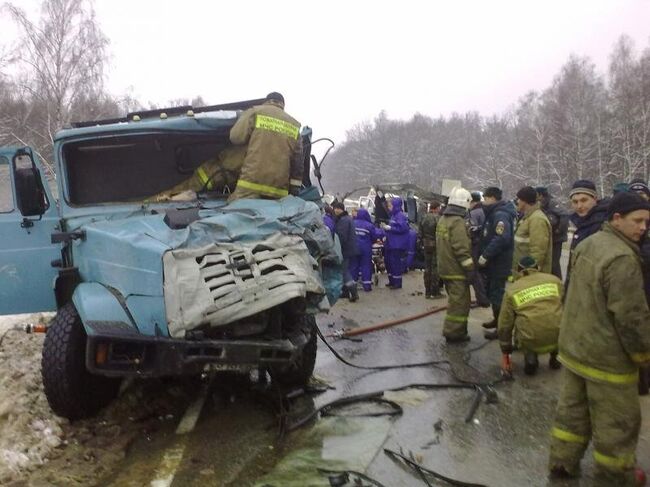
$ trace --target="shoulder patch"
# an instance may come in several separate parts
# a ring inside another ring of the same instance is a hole
[[[502,235],[505,230],[505,225],[503,221],[498,221],[495,228],[495,233],[498,235]]]

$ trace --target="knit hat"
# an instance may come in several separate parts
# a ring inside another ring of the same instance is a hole
[[[573,195],[581,193],[589,195],[596,199],[597,199],[597,195],[596,188],[595,184],[591,181],[582,179],[583,180],[578,180],[573,183],[572,188],[569,194],[570,199]]]
[[[608,220],[611,221],[616,213],[620,214],[624,216],[629,213],[638,210],[650,210],[650,203],[637,194],[632,192],[620,192],[613,196],[608,207]]]
[[[536,259],[531,256],[524,256],[519,260],[518,265],[519,269],[521,270],[525,269],[536,268],[537,267],[537,263]]]
[[[628,188],[630,192],[631,191],[637,193],[643,193],[649,197],[650,197],[650,189],[644,182],[640,181],[635,181],[630,184]]]
[[[525,186],[518,191],[516,195],[519,199],[531,205],[535,204],[537,200],[537,193],[532,186]]]
[[[613,185],[613,194],[616,194],[622,192],[628,192],[630,189],[628,184],[624,182],[620,182]]]
[[[491,197],[496,199],[497,200],[501,200],[503,195],[503,193],[501,189],[497,187],[493,186],[490,186],[485,189],[484,193],[484,197]]]
[[[549,195],[548,190],[548,188],[544,186],[536,186],[535,189],[538,195],[544,196],[545,197]]]
[[[271,92],[266,96],[266,100],[272,100],[280,102],[284,106],[285,102],[283,95],[278,92]]]

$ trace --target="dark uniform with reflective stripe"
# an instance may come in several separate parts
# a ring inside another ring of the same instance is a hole
[[[232,128],[230,134],[230,141],[237,146],[247,144],[246,155],[236,189],[229,201],[242,198],[264,198],[277,199],[288,195],[290,186],[298,189],[302,183],[303,168],[302,147],[300,136],[300,123],[285,112],[281,103],[271,99],[262,105],[251,108],[243,113]]]
[[[436,229],[440,216],[432,213],[427,213],[423,218],[419,225],[419,233],[423,243],[424,258],[425,264],[424,274],[425,296],[432,296],[440,294],[439,276],[438,272],[436,252]]]
[[[471,302],[470,289],[467,274],[472,271],[474,267],[471,251],[471,242],[464,217],[466,212],[464,208],[449,204],[438,223],[436,231],[436,246],[438,269],[440,273],[440,277],[444,282],[448,297],[448,307],[444,322],[443,334],[448,341],[458,341],[467,338],[467,325]]]
[[[609,223],[605,223],[603,229],[579,244],[572,254],[571,278],[566,297],[559,338],[559,360],[565,365],[562,388],[552,434],[550,468],[561,466],[571,473],[577,473],[580,461],[591,438],[593,442],[596,467],[594,486],[633,485],[635,454],[641,422],[637,385],[639,364],[650,362],[650,312],[645,299],[638,245],[613,228]]]
[[[559,328],[562,312],[562,282],[554,275],[539,272],[535,269],[525,269],[519,279],[506,290],[498,320],[498,334],[501,347],[503,353],[511,353],[513,349],[512,339],[514,334],[514,342],[523,352],[544,353],[556,352],[558,345]]]

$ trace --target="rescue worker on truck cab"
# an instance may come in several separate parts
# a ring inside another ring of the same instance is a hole
[[[465,219],[471,200],[471,193],[462,187],[454,187],[450,193],[448,204],[436,228],[436,246],[438,270],[444,283],[448,298],[448,306],[443,325],[443,335],[448,343],[462,342],[470,340],[467,329],[467,325],[471,302],[469,274],[474,270],[474,266],[471,250],[471,242]]]
[[[552,433],[549,468],[552,477],[574,477],[579,475],[579,464],[589,443],[593,441],[593,454],[596,468],[593,486],[635,486],[635,454],[641,423],[641,414],[637,388],[639,366],[650,362],[650,313],[643,289],[639,242],[647,229],[647,222],[650,217],[650,204],[636,194],[624,192],[614,196],[609,204],[608,219],[602,229],[578,245],[572,255],[572,270],[561,322],[559,340],[559,360],[564,365],[563,380]]]
[[[505,292],[498,320],[498,336],[501,350],[504,355],[511,355],[515,345],[524,352],[524,373],[533,376],[538,370],[538,354],[550,353],[549,368],[560,369],[560,364],[557,359],[558,338],[562,309],[562,281],[554,275],[540,272],[536,262],[532,257],[526,256],[519,260],[518,269],[519,277]],[[503,363],[510,363],[509,359]]]
[[[284,111],[284,97],[279,93],[273,92],[268,95],[264,104],[250,108],[242,113],[230,132],[230,142],[236,146],[246,145],[246,153],[236,188],[229,201],[244,198],[278,199],[290,194],[298,194],[302,184],[303,170],[302,145],[300,135],[300,123]]]
[[[517,278],[518,262],[525,256],[530,256],[534,258],[541,272],[551,273],[552,267],[552,234],[550,222],[541,209],[537,201],[537,193],[533,187],[526,186],[517,191],[517,210],[524,215],[518,222],[514,239],[514,252],[512,266],[512,273],[513,279]]]
[[[224,193],[230,193],[235,187],[239,176],[246,152],[246,147],[226,147],[215,157],[204,162],[196,169],[191,177],[170,189],[157,194],[147,200],[154,202],[177,201],[190,201],[196,199],[196,194],[205,191],[213,191],[218,190]]]

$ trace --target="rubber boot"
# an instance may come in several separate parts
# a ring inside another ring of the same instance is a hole
[[[493,319],[489,321],[482,324],[482,327],[486,329],[493,329],[497,328],[498,324],[499,308],[492,306],[493,318]]]
[[[639,370],[639,374],[638,391],[639,395],[646,395],[649,393],[650,385],[650,366],[641,366]]]
[[[561,368],[561,364],[557,358],[557,352],[551,352],[549,358],[549,367],[554,370],[557,370]]]
[[[525,352],[524,357],[525,364],[524,367],[524,373],[531,376],[536,374],[539,364],[537,354],[533,352]]]
[[[350,302],[354,302],[358,301],[359,297],[357,289],[356,283],[349,287],[349,300]]]

